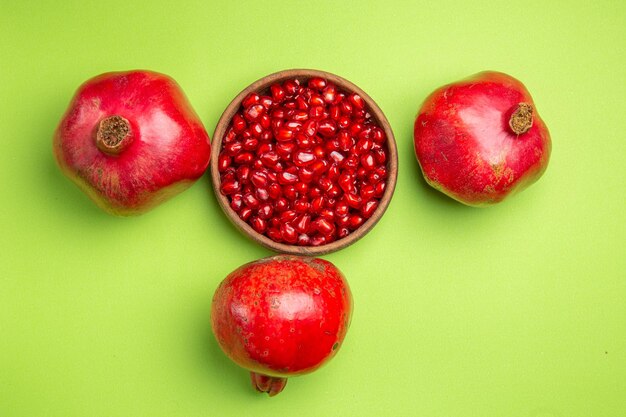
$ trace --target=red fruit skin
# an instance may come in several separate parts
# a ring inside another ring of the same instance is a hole
[[[210,151],[210,139],[200,120],[177,83],[167,75],[149,71],[137,71],[105,73],[89,80],[80,86],[70,103],[54,134],[53,151],[60,169],[86,193],[100,207],[111,214],[124,216],[141,214],[185,190],[204,173],[209,163]],[[115,115],[125,118],[129,122],[131,142],[117,155],[112,155],[100,150],[95,140],[99,124],[103,119]]]
[[[213,298],[211,314],[212,329],[220,346],[229,358],[242,367],[251,371],[253,384],[258,390],[267,392],[271,395],[278,393],[259,386],[259,376],[269,376],[274,381],[280,381],[288,377],[312,372],[330,360],[339,350],[350,324],[352,309],[352,296],[348,285],[342,273],[331,263],[322,259],[285,255],[279,255],[252,262],[242,266],[227,276],[217,289]]]
[[[414,142],[416,155],[426,181],[433,187],[464,204],[472,206],[485,206],[497,203],[509,196],[524,189],[539,179],[547,167],[551,150],[551,139],[547,128],[537,112],[530,94],[521,82],[504,73],[487,71],[439,88],[426,99],[414,123]],[[520,102],[533,106],[533,123],[529,130],[518,135],[509,127],[509,120]]]

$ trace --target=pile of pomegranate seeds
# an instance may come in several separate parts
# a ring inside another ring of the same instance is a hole
[[[363,99],[357,94],[344,93],[326,79],[315,77],[302,84],[297,78],[274,84],[270,88],[267,95],[252,93],[243,99],[241,109],[235,114],[223,139],[218,161],[221,183],[221,193],[228,198],[232,209],[255,230],[276,242],[306,246],[319,246],[345,237],[358,228],[374,213],[385,190],[388,172],[386,166],[388,155],[385,133],[367,111]]]

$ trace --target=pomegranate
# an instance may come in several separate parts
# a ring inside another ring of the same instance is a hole
[[[265,92],[252,92],[243,99],[239,112],[235,114],[224,136],[218,160],[218,170],[220,174],[220,192],[228,198],[231,208],[258,233],[266,236],[275,242],[303,246],[320,246],[348,236],[374,214],[387,187],[389,151],[385,132],[367,110],[364,99],[357,93],[345,92],[328,79],[316,76],[305,80],[291,79],[275,83]]]
[[[324,364],[336,354],[347,332],[351,320],[352,299],[349,287],[342,273],[331,263],[322,259],[285,255],[279,255],[252,262],[242,266],[227,276],[217,289],[213,298],[211,314],[212,329],[220,346],[229,358],[242,367],[249,370],[253,387],[272,396],[281,392],[287,382],[288,377],[312,372]]]
[[[418,115],[414,127],[414,142],[416,155],[425,178],[432,187],[465,204],[472,206],[484,206],[500,202],[508,196],[524,189],[539,179],[547,167],[551,149],[550,135],[546,126],[539,116],[530,94],[521,82],[506,74],[488,71],[439,88],[427,98]]]
[[[176,82],[166,75],[148,71],[131,71],[106,73],[86,81],[76,92],[54,135],[54,154],[61,170],[104,210],[116,215],[134,215],[143,213],[186,189],[203,174],[209,164],[210,150],[209,137],[200,120]]]

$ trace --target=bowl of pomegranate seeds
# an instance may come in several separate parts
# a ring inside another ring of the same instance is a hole
[[[392,130],[381,109],[364,91],[349,81],[328,72],[304,69],[294,69],[271,74],[251,84],[232,101],[221,116],[213,136],[211,167],[213,186],[218,202],[231,221],[239,230],[264,246],[277,252],[308,255],[317,255],[333,252],[352,244],[369,232],[380,219],[388,206],[395,188],[398,165],[397,150]]]

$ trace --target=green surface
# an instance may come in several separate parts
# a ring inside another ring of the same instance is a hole
[[[626,55],[626,4],[622,1],[523,2],[397,1],[212,1],[178,2],[119,1],[7,2],[0,4],[0,231],[0,417],[148,416],[393,416],[622,417],[626,415]],[[285,392],[272,400],[251,391],[245,371],[230,363],[217,347],[209,328],[210,299],[220,280],[239,265],[270,254],[238,233],[227,221],[213,197],[208,175],[182,195],[140,218],[114,218],[103,213],[59,172],[51,154],[51,135],[77,85],[104,71],[143,68],[169,73],[181,84],[211,134],[224,107],[244,86],[266,74],[295,66],[328,70],[356,82],[378,102],[394,128],[400,153],[398,188],[388,212],[376,228],[355,246],[325,257],[345,272],[356,300],[353,321],[343,349],[331,363],[314,374],[290,380]],[[421,102],[436,87],[485,69],[508,72],[525,82],[553,136],[553,155],[545,176],[532,187],[500,205],[486,209],[466,208],[425,187],[412,151],[412,121]]]

